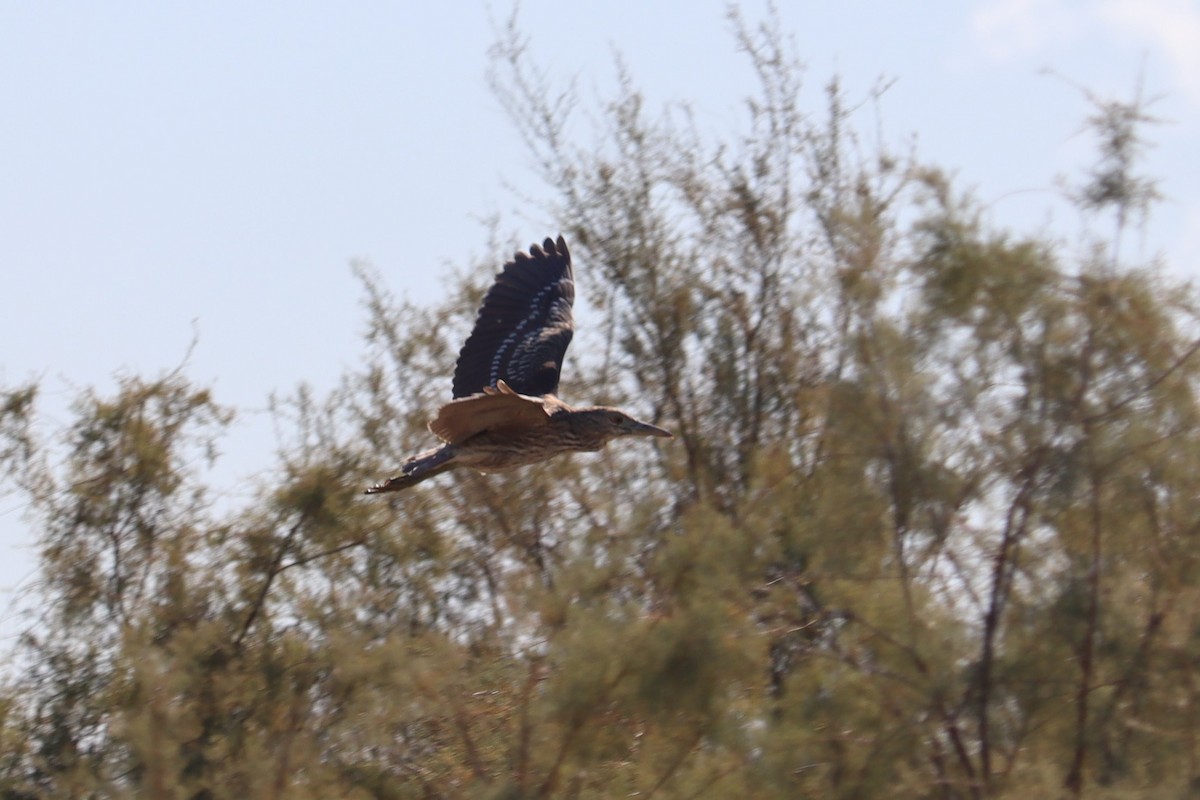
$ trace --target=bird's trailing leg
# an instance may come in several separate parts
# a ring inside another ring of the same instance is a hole
[[[447,444],[433,450],[427,451],[410,458],[402,467],[401,474],[380,483],[366,490],[365,494],[372,494],[404,490],[425,480],[455,467],[454,458],[457,453],[457,447]]]

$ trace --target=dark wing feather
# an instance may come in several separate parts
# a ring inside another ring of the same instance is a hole
[[[547,238],[541,247],[533,245],[528,254],[520,252],[504,266],[483,301],[472,332],[460,352],[453,380],[453,398],[477,394],[503,380],[519,394],[537,396],[556,393],[562,362],[573,333],[572,305],[574,298],[573,270],[565,241],[561,236],[555,241]]]

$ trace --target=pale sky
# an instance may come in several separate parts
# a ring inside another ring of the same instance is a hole
[[[507,184],[538,195],[546,190],[528,176],[526,153],[486,84],[487,51],[494,34],[485,2],[34,3],[0,0],[0,387],[41,380],[47,432],[70,421],[65,404],[84,386],[110,391],[118,374],[158,375],[179,365],[198,336],[185,373],[239,411],[219,474],[230,497],[238,497],[236,479],[270,466],[275,439],[264,410],[268,395],[308,382],[321,394],[358,360],[365,320],[350,260],[370,261],[395,292],[432,303],[442,295],[447,267],[489,255],[483,217],[499,215],[504,231],[520,231],[522,245],[558,231],[539,208],[522,208]],[[988,206],[991,222],[1021,230],[1069,228],[1075,221],[1056,199],[1055,178],[1089,164],[1093,143],[1081,124],[1090,109],[1072,81],[1104,97],[1129,99],[1140,75],[1161,119],[1147,166],[1167,198],[1138,246],[1180,276],[1200,275],[1200,3],[1195,0],[791,0],[779,0],[781,16],[809,70],[806,102],[819,115],[821,86],[837,71],[850,97],[862,96],[881,78],[895,81],[880,105],[886,133],[894,143],[915,135],[921,158],[950,170]],[[574,77],[586,102],[607,96],[619,51],[653,107],[688,99],[714,136],[737,131],[754,78],[731,36],[723,2],[690,0],[579,2],[525,0],[519,16],[538,63],[563,84]],[[36,580],[33,537],[20,496],[0,493],[0,636],[15,626],[13,599]],[[763,2],[744,2],[746,17],[760,18]],[[587,264],[578,264],[579,292],[587,295]],[[508,3],[492,0],[491,16],[506,17]]]

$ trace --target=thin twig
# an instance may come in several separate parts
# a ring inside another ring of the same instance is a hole
[[[265,604],[266,599],[274,580],[279,573],[283,571],[282,561],[294,538],[307,519],[307,512],[303,512],[282,540],[260,589],[258,596],[253,604],[240,632],[234,641],[234,648],[239,649],[243,641],[248,634]]]

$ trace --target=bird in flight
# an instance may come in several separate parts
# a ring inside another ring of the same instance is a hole
[[[504,267],[483,300],[473,329],[460,352],[453,379],[452,400],[441,407],[428,427],[444,444],[406,460],[398,474],[366,490],[368,495],[403,490],[441,473],[464,466],[488,473],[528,465],[568,452],[601,450],[609,440],[624,436],[673,437],[670,432],[611,407],[571,407],[556,397],[563,359],[573,335],[574,280],[570,254],[562,236],[531,247],[529,253],[519,252]]]

